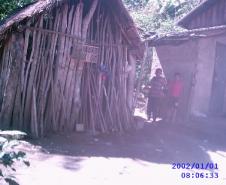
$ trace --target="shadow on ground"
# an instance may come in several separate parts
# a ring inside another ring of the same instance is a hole
[[[203,163],[212,162],[210,157],[207,151],[226,151],[226,147],[225,142],[226,138],[225,131],[226,128],[225,119],[217,119],[213,118],[208,120],[198,121],[191,121],[187,123],[168,124],[163,122],[159,122],[156,124],[146,123],[143,129],[135,131],[130,131],[122,135],[108,135],[92,136],[84,133],[80,134],[76,133],[72,134],[67,134],[53,135],[35,142],[34,144],[42,147],[43,151],[49,154],[55,154],[64,156],[68,156],[63,166],[67,169],[75,170],[79,169],[79,165],[75,165],[84,159],[82,157],[128,158],[139,161],[144,161],[161,164],[169,164],[181,162],[190,163]]]

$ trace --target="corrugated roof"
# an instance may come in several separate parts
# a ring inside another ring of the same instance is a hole
[[[146,42],[148,42],[149,46],[169,45],[175,45],[183,43],[187,41],[197,39],[215,36],[218,36],[226,33],[226,25],[221,25],[223,26],[219,26],[204,28],[189,30],[178,32],[173,32],[166,34],[159,35],[155,35],[147,39]]]
[[[194,17],[198,15],[204,11],[208,10],[207,9],[215,4],[221,0],[206,0],[203,2],[198,6],[192,10],[180,20],[179,20],[177,24],[180,26],[184,27],[185,29],[187,24],[187,23],[193,19]]]

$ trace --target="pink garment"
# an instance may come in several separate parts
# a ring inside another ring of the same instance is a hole
[[[176,80],[172,81],[169,85],[169,95],[173,97],[180,97],[182,93],[183,85],[181,81],[180,80],[174,81]]]

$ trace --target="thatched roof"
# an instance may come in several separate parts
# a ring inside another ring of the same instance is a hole
[[[187,14],[177,23],[178,25],[183,27],[186,28],[187,23],[191,21],[194,17],[200,14],[208,9],[212,6],[220,1],[221,0],[206,0],[203,2],[198,6],[192,10]]]
[[[3,40],[7,32],[10,31],[12,27],[18,25],[19,23],[32,17],[38,15],[55,6],[59,5],[65,1],[66,0],[39,0],[35,2],[30,4],[23,8],[15,12],[0,23],[0,40]],[[113,12],[114,16],[116,16],[122,30],[128,39],[134,51],[135,49],[140,58],[144,55],[143,54],[142,42],[135,25],[133,20],[126,9],[122,1],[123,0],[107,0],[111,5],[111,8]],[[101,0],[102,2],[107,1],[105,0]]]
[[[223,26],[219,26],[204,28],[189,30],[178,32],[173,32],[166,34],[159,35],[155,35],[145,40],[147,41],[149,46],[171,45],[177,45],[182,44],[188,41],[197,39],[211,37],[216,36],[225,35],[226,29],[226,25],[221,25]]]

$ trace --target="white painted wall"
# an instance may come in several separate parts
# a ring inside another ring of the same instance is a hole
[[[209,110],[209,105],[211,97],[212,90],[212,86],[214,71],[215,60],[216,54],[216,43],[218,42],[225,43],[226,45],[226,36],[222,36],[220,37],[212,37],[204,39],[200,39],[198,42],[198,53],[196,62],[197,68],[196,79],[196,83],[193,90],[192,94],[191,107],[191,113],[195,115],[199,114],[202,115],[207,115]]]

